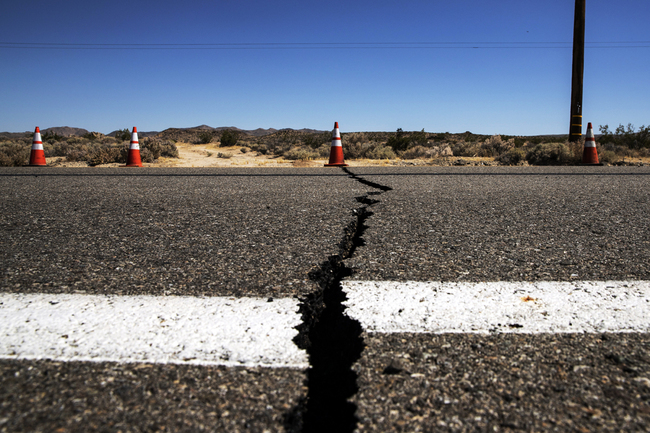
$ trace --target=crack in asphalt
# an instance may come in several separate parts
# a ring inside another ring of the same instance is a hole
[[[363,205],[351,211],[356,217],[344,230],[344,235],[338,246],[339,253],[329,257],[309,273],[309,278],[318,285],[318,289],[301,300],[300,311],[303,321],[297,328],[299,333],[294,339],[295,345],[307,351],[310,361],[310,367],[307,372],[308,396],[284,416],[285,429],[290,432],[353,432],[357,424],[356,405],[348,400],[358,392],[357,374],[351,367],[360,357],[364,347],[361,324],[344,314],[346,297],[341,285],[341,280],[354,272],[344,264],[344,260],[352,257],[358,247],[365,245],[363,234],[368,227],[365,221],[374,214],[368,209],[380,201],[370,197],[379,195],[393,188],[368,181],[342,166],[343,171],[356,181],[381,191],[368,193],[355,199]]]

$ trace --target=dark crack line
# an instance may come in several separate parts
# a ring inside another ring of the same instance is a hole
[[[384,185],[369,181],[355,174],[345,167],[342,167],[342,170],[346,173],[352,178],[363,184],[382,191],[382,193],[385,192],[392,190],[392,188]]]
[[[343,237],[338,246],[339,253],[330,257],[309,273],[310,279],[318,284],[318,290],[301,299],[300,312],[302,316],[302,323],[297,328],[299,333],[293,341],[301,348],[307,351],[310,361],[310,367],[307,372],[308,393],[306,399],[298,404],[291,412],[285,415],[285,429],[290,432],[354,432],[358,421],[355,414],[357,407],[348,400],[358,392],[357,374],[351,367],[360,357],[364,347],[361,324],[344,313],[346,296],[342,288],[341,281],[352,274],[352,270],[344,264],[344,260],[352,257],[358,247],[365,245],[363,234],[368,227],[365,221],[374,214],[368,209],[380,201],[369,197],[379,195],[392,189],[366,180],[342,167],[343,171],[358,182],[379,190],[356,198],[363,206],[352,211],[356,218],[345,228]]]

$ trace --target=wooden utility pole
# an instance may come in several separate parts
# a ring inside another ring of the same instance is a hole
[[[586,0],[576,0],[575,7],[573,49],[572,83],[571,94],[571,117],[569,137],[569,141],[574,142],[579,140],[582,135],[582,110],[583,88],[584,58],[585,32]]]

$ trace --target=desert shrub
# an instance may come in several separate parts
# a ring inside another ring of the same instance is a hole
[[[576,142],[569,142],[567,137],[567,141],[565,141],[565,145],[569,148],[569,151],[572,156],[572,160],[568,163],[581,163],[584,151],[584,139]]]
[[[170,140],[164,140],[157,138],[145,138],[140,144],[141,152],[145,149],[152,154],[153,161],[161,157],[170,157],[177,158],[179,155],[177,146]]]
[[[535,165],[554,165],[575,164],[581,161],[576,157],[575,150],[566,143],[542,143],[536,145],[527,152],[526,158],[529,163]]]
[[[317,150],[319,157],[324,158],[328,158],[330,154],[331,148],[331,146],[325,143],[321,145]]]
[[[126,153],[123,154],[122,150],[123,146],[113,146],[101,145],[103,146],[96,147],[87,159],[88,166],[94,166],[102,164],[117,163],[126,163]]]
[[[46,158],[55,156],[55,149],[53,144],[48,143],[44,142],[43,145],[44,154]]]
[[[86,151],[85,153],[82,149],[74,148],[73,148],[65,155],[66,161],[71,162],[75,162],[82,161],[86,160],[87,156]]]
[[[149,139],[145,139],[141,146],[141,158],[144,150],[148,151],[151,155],[152,160],[158,159],[162,153],[162,147],[161,140]]]
[[[495,157],[500,155],[515,147],[515,140],[514,138],[504,141],[500,135],[494,135],[485,140],[480,146],[479,156],[486,157]]]
[[[396,154],[391,147],[379,144],[375,146],[369,150],[366,157],[370,159],[393,159],[397,158]]]
[[[322,133],[320,134],[309,134],[303,137],[302,142],[303,140],[303,145],[311,147],[313,149],[318,149],[322,144],[327,143],[331,140],[330,133]]]
[[[356,132],[352,133],[344,134],[345,139],[348,144],[353,144],[364,143],[369,141],[364,132]]]
[[[67,152],[68,151],[70,147],[67,142],[63,141],[62,142],[58,141],[53,143],[52,144],[53,151],[54,155],[53,156],[65,157]]]
[[[268,153],[273,155],[280,156],[287,152],[298,143],[294,140],[285,140],[278,138],[267,142]]]
[[[517,136],[499,135],[503,141],[513,140],[514,144],[514,147],[522,147],[528,143],[538,144],[546,140],[541,136],[535,136],[529,137]],[[557,138],[553,140],[553,141],[557,141]]]
[[[319,152],[320,147],[330,142],[331,137],[330,133],[325,132],[321,133],[308,133],[301,131],[297,131],[290,129],[283,129],[270,134],[254,138],[246,142],[246,146],[262,155],[274,155],[281,156],[288,152],[295,147],[302,148],[308,147]]]
[[[431,135],[431,138],[434,140],[439,141],[448,142],[452,136],[452,134],[448,132],[444,132],[446,133],[435,133]]]
[[[81,158],[82,160],[89,152],[89,141],[75,137],[75,140],[72,137],[65,140],[51,143],[53,156],[64,157],[70,161],[77,161]]]
[[[357,141],[351,142],[347,142],[347,136],[346,139],[346,144],[344,148],[344,154],[347,159],[356,159],[367,158],[367,152],[377,143],[371,142],[363,142]]]
[[[611,142],[609,142],[602,144],[597,144],[598,152],[605,151],[610,151],[616,154],[626,157],[632,157],[639,153],[638,151],[630,149],[625,146],[617,145]]]
[[[346,159],[395,159],[397,156],[393,149],[390,147],[375,141],[366,142],[346,143],[344,146],[344,154]],[[327,155],[329,155],[329,146],[327,146]]]
[[[116,131],[115,139],[120,142],[123,141],[130,141],[132,136],[131,131],[127,128],[124,129]]]
[[[454,156],[458,156],[473,157],[478,156],[481,151],[481,147],[480,143],[476,142],[469,142],[462,140],[454,141],[449,144]]]
[[[148,148],[143,146],[140,150],[140,154],[141,162],[146,163],[153,163],[155,160],[153,152]]]
[[[220,146],[225,147],[236,146],[239,139],[239,133],[236,131],[228,130],[224,130],[221,135],[220,140]]]
[[[448,145],[442,145],[440,146],[433,146],[435,147],[431,150],[437,150],[437,156],[445,156],[443,157],[449,156],[453,156],[453,151],[452,151],[450,146]]]
[[[83,145],[88,143],[88,140],[82,137],[73,136],[66,138],[66,142],[70,145],[74,146],[78,146]]]
[[[394,152],[405,151],[410,143],[410,138],[403,132],[402,128],[398,128],[395,134],[387,140],[386,145],[392,148]]]
[[[405,151],[409,148],[419,146],[428,147],[432,144],[427,139],[427,134],[424,130],[412,132],[405,132],[399,127],[394,134],[387,138],[386,145],[392,148],[394,152],[401,152]]]
[[[265,143],[253,142],[250,146],[251,151],[257,152],[258,155],[265,155],[269,152]]]
[[[405,159],[432,158],[436,152],[432,150],[420,145],[410,148],[401,154],[401,158]]]
[[[53,143],[59,141],[63,141],[64,137],[53,132],[46,132],[41,135],[42,142],[43,140],[44,144],[45,142],[49,142]]]
[[[633,156],[640,157],[650,157],[650,148],[643,148],[645,149],[640,149],[635,152],[637,154]]]
[[[160,144],[161,148],[160,156],[164,157],[179,158],[179,152],[177,147],[173,141],[169,140],[162,140]]]
[[[0,166],[21,166],[27,164],[29,160],[31,147],[24,143],[18,142],[5,142],[0,144]]]
[[[60,142],[58,149],[56,144],[54,145],[55,149],[54,150],[55,156],[64,156],[68,162],[86,161],[95,148],[89,145],[89,141],[79,137],[71,137],[66,140],[68,141]]]
[[[526,153],[524,149],[514,147],[503,153],[497,157],[495,159],[502,164],[507,165],[517,165],[526,159]]]
[[[427,144],[427,135],[423,128],[421,131],[419,131],[411,133],[410,137],[409,138],[411,145],[416,146],[426,146]]]
[[[307,148],[293,148],[283,154],[283,157],[289,160],[308,160],[317,158],[320,156],[319,153]]]
[[[104,136],[102,133],[96,132],[89,132],[82,137],[90,141],[103,140]]]
[[[607,163],[611,164],[616,163],[622,160],[623,160],[623,156],[617,155],[614,151],[601,149],[603,150],[598,150],[598,152],[599,162],[607,164]]]
[[[300,144],[300,140],[295,136],[288,134],[284,134],[280,130],[279,132],[269,137],[265,137],[265,143],[268,154],[272,154],[280,156],[287,152],[292,148]]]
[[[213,134],[209,131],[205,131],[205,132],[200,133],[198,137],[198,144],[207,144],[213,141]]]
[[[101,146],[101,144],[96,143],[92,143],[88,140],[81,137],[68,137],[61,141],[51,142],[47,144],[47,156],[53,156],[64,157],[68,162],[86,161],[93,152],[97,146]],[[46,147],[44,144],[44,151]]]
[[[599,128],[602,135],[599,137],[598,142],[601,144],[605,144],[610,143],[621,146],[625,146],[631,149],[637,149],[650,148],[650,125],[646,126],[642,125],[638,132],[635,132],[635,129],[633,125],[628,123],[626,127],[621,124],[617,127],[614,133],[609,130],[608,125],[601,125]]]
[[[225,153],[218,152],[220,153],[217,153],[217,158],[229,159],[230,158],[234,155],[226,153]]]

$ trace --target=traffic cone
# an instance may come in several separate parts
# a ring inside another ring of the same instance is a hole
[[[29,166],[46,166],[46,162],[43,147],[40,131],[39,127],[36,127],[33,139],[29,163]]]
[[[344,163],[344,159],[339,128],[338,123],[339,122],[335,122],[331,146],[330,151],[330,156],[329,163],[323,166],[335,166],[344,167],[349,165]]]
[[[591,123],[588,123],[584,147],[582,162],[584,164],[599,164],[598,156],[596,147],[595,143],[595,139]]]
[[[129,150],[128,150],[126,167],[142,167],[137,131],[136,127],[134,125]]]

